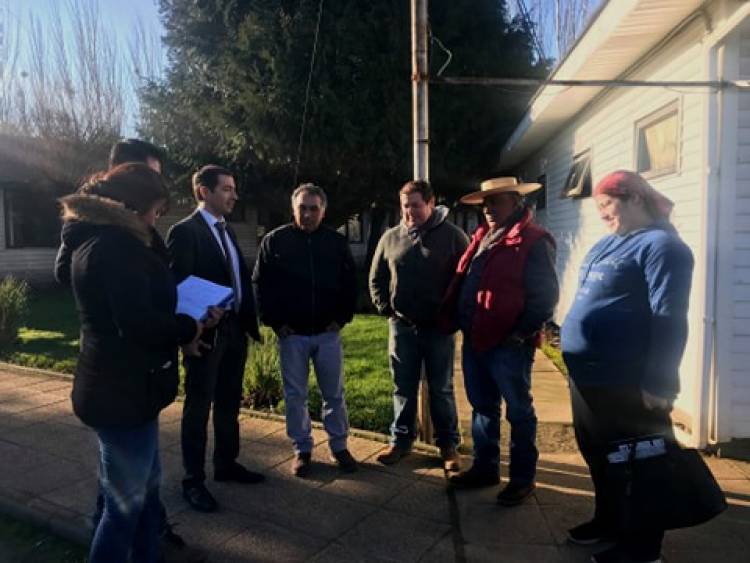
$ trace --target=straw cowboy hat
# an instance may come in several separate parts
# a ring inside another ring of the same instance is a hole
[[[499,177],[483,181],[480,185],[480,191],[470,193],[460,198],[460,202],[466,204],[481,204],[485,198],[494,194],[515,192],[523,196],[540,189],[542,185],[538,183],[519,183],[517,178],[513,177]]]

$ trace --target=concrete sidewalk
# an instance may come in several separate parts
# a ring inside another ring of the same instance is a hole
[[[577,452],[572,424],[572,414],[567,381],[550,359],[537,349],[532,372],[532,393],[538,421],[537,438],[537,448],[544,453],[570,453]],[[455,378],[454,383],[460,430],[462,439],[461,452],[469,455],[472,450],[471,425],[472,410],[467,398],[462,375],[461,358],[461,333],[456,336],[456,353],[454,363]],[[503,420],[501,431],[501,439],[503,443],[503,451],[507,451],[509,436],[507,425]]]
[[[178,533],[193,544],[208,549],[212,562],[245,561],[434,561],[585,562],[592,550],[568,546],[565,542],[565,529],[591,516],[592,494],[586,468],[576,453],[543,453],[540,460],[537,493],[523,506],[505,510],[494,503],[497,490],[455,491],[447,487],[436,457],[414,454],[394,468],[385,468],[373,460],[383,442],[353,437],[350,444],[354,456],[363,461],[359,473],[344,476],[328,463],[324,433],[316,430],[315,458],[319,461],[310,480],[300,480],[289,475],[291,453],[282,422],[243,416],[241,462],[268,475],[267,483],[251,486],[208,482],[221,505],[221,512],[207,516],[188,509],[180,496],[179,405],[172,405],[161,416],[161,448],[164,471],[163,498]],[[75,418],[70,409],[70,380],[20,371],[0,370],[0,511],[51,527],[55,532],[85,541],[88,516],[95,500],[97,447],[94,435]],[[729,497],[731,509],[713,521],[698,528],[668,533],[665,547],[667,562],[746,562],[750,548],[750,464],[714,459],[708,460]]]

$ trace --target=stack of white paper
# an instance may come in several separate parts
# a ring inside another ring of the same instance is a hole
[[[231,288],[217,284],[196,276],[189,276],[177,286],[178,300],[176,312],[188,315],[197,320],[205,320],[209,307],[230,308],[234,296]]]

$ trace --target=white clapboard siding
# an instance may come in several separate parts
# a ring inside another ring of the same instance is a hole
[[[518,172],[530,181],[545,173],[547,180],[547,207],[539,213],[539,220],[553,233],[558,245],[557,267],[561,283],[561,299],[554,318],[561,324],[573,301],[577,287],[578,270],[586,253],[605,233],[592,199],[561,199],[560,194],[572,163],[573,156],[588,148],[591,152],[592,179],[594,184],[613,169],[635,169],[635,122],[675,101],[679,104],[680,138],[680,163],[678,172],[652,180],[652,184],[675,202],[673,222],[695,254],[696,262],[694,281],[704,276],[703,221],[703,158],[706,129],[704,92],[647,88],[622,88],[612,90],[597,99],[536,153],[519,166]],[[705,80],[701,39],[705,33],[702,23],[696,22],[672,39],[659,53],[632,75],[632,79],[669,80]],[[699,292],[692,292],[690,308],[690,337],[681,368],[681,393],[676,406],[689,414],[694,414],[698,388],[702,301],[704,296]]]
[[[729,321],[732,335],[732,345],[728,352],[731,356],[727,363],[731,370],[731,410],[729,434],[735,438],[750,437],[750,281],[750,93],[740,93],[737,97],[737,113],[736,186],[735,198],[733,202],[734,214],[733,240],[721,242],[732,247],[734,254],[731,267],[727,274],[731,280],[731,313],[732,317]],[[738,29],[739,41],[739,50],[737,74],[739,79],[750,79],[750,24],[746,22]],[[728,74],[733,75],[732,71],[728,68]]]

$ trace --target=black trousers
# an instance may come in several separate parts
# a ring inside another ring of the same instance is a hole
[[[185,357],[186,376],[185,385],[185,397],[181,430],[181,439],[183,462],[185,473],[183,483],[199,483],[205,480],[205,461],[208,417],[213,403],[213,422],[215,442],[213,456],[214,468],[226,468],[234,463],[239,453],[240,444],[238,416],[242,396],[244,368],[247,356],[248,341],[237,317],[231,313],[217,326],[215,342],[212,350],[203,352],[201,357]]]
[[[649,410],[643,404],[640,387],[631,386],[592,386],[578,387],[571,381],[571,392],[574,429],[579,448],[589,468],[595,491],[595,519],[617,539],[619,548],[635,561],[647,561],[658,559],[665,530],[639,528],[623,530],[619,524],[619,502],[607,476],[607,455],[611,442],[652,434],[661,434],[671,439],[673,434],[669,410]]]

